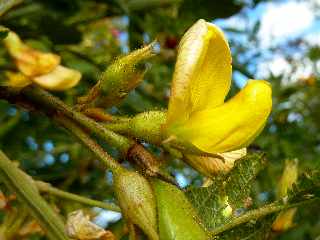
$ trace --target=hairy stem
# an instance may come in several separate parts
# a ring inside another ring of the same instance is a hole
[[[317,198],[307,200],[296,203],[291,204],[273,203],[262,207],[258,209],[252,210],[236,218],[233,218],[230,222],[223,225],[214,229],[215,230],[211,231],[212,236],[214,236],[231,229],[237,226],[250,221],[251,220],[255,220],[270,214],[283,210],[304,205],[308,203],[314,202],[316,200],[320,200]]]
[[[102,163],[115,173],[116,172],[121,170],[122,166],[103,150],[103,148],[99,145],[84,131],[76,124],[71,120],[66,117],[57,115],[54,118],[56,121],[67,129],[74,135],[85,145],[99,158]]]
[[[26,96],[30,100],[34,103],[38,104],[44,107],[46,107],[54,111],[58,111],[82,125],[114,147],[118,148],[121,152],[126,153],[133,143],[134,142],[105,128],[101,125],[88,117],[77,111],[76,111],[59,99],[55,97],[46,91],[38,87],[33,86],[22,89],[22,94]]]

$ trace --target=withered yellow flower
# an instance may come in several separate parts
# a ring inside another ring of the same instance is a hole
[[[4,43],[10,54],[14,59],[18,69],[25,75],[29,77],[32,77],[41,75],[46,74],[52,71],[60,62],[60,58],[58,55],[50,53],[45,53],[38,50],[32,48],[23,43],[17,34],[11,31],[10,31],[8,35],[4,40]]]
[[[164,129],[168,138],[173,139],[183,145],[191,145],[203,152],[212,153],[223,153],[239,149],[245,147],[250,144],[263,128],[270,113],[272,108],[271,87],[268,82],[261,80],[249,80],[244,88],[236,95],[226,102],[224,102],[231,85],[232,64],[230,49],[222,31],[214,25],[203,20],[198,20],[185,34],[180,42],[171,91],[166,123],[164,125]]]
[[[22,41],[16,33],[10,31],[7,37],[3,41],[9,53],[15,61],[17,68],[20,72],[13,74],[14,73],[7,74],[8,80],[7,84],[10,86],[19,88],[24,87],[34,82],[44,88],[50,90],[65,90],[74,87],[80,80],[82,74],[78,71],[64,67],[60,65],[60,56],[52,53],[47,53],[31,48]]]
[[[245,156],[247,152],[246,148],[241,148],[241,149],[223,153],[219,153],[218,152],[217,157],[206,156],[202,156],[187,154],[185,157],[186,162],[195,169],[204,175],[208,177],[212,177],[218,174],[222,173],[224,174],[229,172],[234,166],[235,161]]]

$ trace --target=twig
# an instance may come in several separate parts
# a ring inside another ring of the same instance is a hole
[[[212,236],[214,236],[231,229],[237,226],[250,221],[258,219],[267,215],[287,209],[300,206],[305,204],[310,203],[316,200],[320,200],[317,198],[312,198],[314,199],[309,199],[301,202],[290,204],[273,203],[262,207],[258,209],[252,210],[236,218],[233,218],[230,222],[223,225],[214,229],[215,230],[211,231]]]
[[[41,88],[34,86],[29,86],[19,91],[9,87],[0,87],[0,97],[16,104],[39,110],[51,116],[54,115],[65,116],[69,119],[68,123],[70,128],[69,130],[73,129],[76,133],[83,137],[83,133],[87,134],[82,130],[80,126],[86,128],[112,146],[116,148],[126,157],[130,151],[137,143],[133,140],[129,139],[110,130],[79,112],[73,109],[56,97]],[[100,146],[98,148],[96,143],[92,140],[94,142],[84,142],[89,148],[93,147],[92,151],[101,159],[102,158],[107,159],[106,154]],[[138,158],[145,159],[152,155],[144,148],[142,148],[136,157]],[[53,118],[58,121],[61,117]],[[75,121],[79,126],[74,124]],[[167,181],[172,183],[172,181],[167,180]],[[112,168],[112,166],[107,166]],[[158,173],[160,175],[164,174]]]
[[[36,185],[40,192],[43,192],[51,194],[56,196],[62,198],[78,202],[89,206],[93,206],[102,208],[108,210],[118,212],[122,211],[119,209],[121,208],[116,205],[111,203],[107,203],[95,200],[64,191],[59,189],[52,186],[48,183],[40,181],[35,181]]]
[[[104,151],[102,147],[99,145],[84,131],[71,120],[66,117],[58,115],[54,116],[55,121],[63,126],[67,129],[74,135],[96,155],[100,160],[100,161],[114,172],[118,171],[122,168],[120,164]]]
[[[125,137],[115,133],[103,127],[103,126],[79,112],[73,109],[62,101],[41,88],[35,86],[31,86],[23,89],[20,93],[27,97],[27,99],[38,105],[51,109],[53,111],[57,111],[75,121],[82,125],[114,147],[118,148],[121,152],[126,154],[129,149],[134,143],[134,141],[130,140]],[[40,110],[49,110],[43,108]]]

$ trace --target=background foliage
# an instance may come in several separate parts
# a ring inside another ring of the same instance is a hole
[[[271,46],[259,52],[261,43],[257,35],[260,28],[260,19],[251,22],[247,12],[266,2],[258,0],[249,1],[231,0],[218,1],[204,0],[195,1],[189,0],[95,0],[25,0],[3,15],[0,20],[1,24],[16,32],[33,47],[46,51],[55,52],[62,56],[63,65],[78,69],[83,75],[80,85],[71,90],[56,94],[70,104],[97,81],[99,75],[114,58],[151,41],[156,38],[159,42],[160,54],[151,60],[149,69],[143,82],[126,99],[121,105],[108,109],[110,113],[122,115],[133,115],[142,111],[154,109],[164,109],[167,105],[171,78],[174,65],[177,45],[184,31],[195,21],[201,17],[209,21],[217,19],[226,19],[236,15],[249,22],[244,28],[241,24],[230,24],[224,29],[229,37],[233,55],[234,81],[239,80],[239,75],[249,78],[255,77],[257,72],[257,63],[265,58],[266,53],[280,55],[293,66],[285,73],[277,74],[270,72],[268,78],[273,87],[273,96],[274,106],[271,118],[264,131],[252,146],[252,150],[261,150],[266,153],[267,162],[262,169],[254,169],[250,174],[257,175],[251,190],[252,206],[260,206],[275,200],[276,187],[286,159],[299,159],[299,172],[320,167],[320,119],[319,76],[320,42],[311,43],[300,37],[279,46]],[[27,112],[1,101],[0,106],[0,146],[11,159],[18,161],[24,170],[37,179],[47,181],[60,188],[96,199],[114,200],[111,188],[112,179],[110,173],[101,171],[102,168],[92,155],[74,139],[44,116]],[[296,226],[284,234],[271,234],[277,239],[317,239],[320,235],[320,205],[314,204],[299,208],[295,220]],[[180,161],[171,156],[170,171],[182,185],[200,186],[203,180],[201,176]],[[0,73],[3,78],[3,71],[15,68],[4,48],[0,45]],[[63,214],[80,207],[76,203],[66,201],[62,202],[52,196],[49,201],[57,205]],[[97,216],[96,221],[102,225],[106,225],[106,219],[115,214],[107,216],[103,210],[95,209]],[[312,66],[308,75],[294,77],[298,68],[305,64]],[[162,158],[170,158],[154,146],[146,146]],[[270,226],[272,215],[258,224],[260,231],[266,225]],[[319,15],[319,5],[314,1],[314,12]],[[117,156],[116,150],[105,146],[113,155]],[[225,190],[231,201],[237,203],[228,192],[228,186]],[[239,239],[239,235],[232,237],[231,233],[227,239]],[[214,204],[220,200],[212,198],[210,204]],[[237,174],[237,168],[230,174]],[[295,58],[296,53],[300,53],[299,58]],[[198,199],[196,202],[208,203]],[[237,87],[234,83],[233,94]],[[238,183],[230,183],[232,187]],[[258,239],[258,234],[252,239]],[[219,216],[217,212],[212,216]]]

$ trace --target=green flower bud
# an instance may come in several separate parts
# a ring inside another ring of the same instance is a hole
[[[296,159],[292,161],[286,161],[285,163],[285,167],[282,174],[280,181],[279,180],[278,191],[277,196],[279,199],[284,198],[287,196],[288,190],[292,190],[292,185],[297,181],[298,175],[298,160]],[[278,232],[282,232],[287,230],[293,226],[294,226],[294,219],[297,208],[290,208],[292,209],[285,210],[280,212],[277,217],[273,223],[272,228],[272,230]]]
[[[286,161],[284,170],[283,171],[278,187],[278,194],[277,192],[278,198],[282,198],[286,196],[288,191],[292,189],[292,185],[297,181],[298,175],[298,160],[296,159],[292,161]]]
[[[142,176],[136,172],[126,170],[122,170],[115,173],[114,176],[114,182],[115,192],[117,197],[125,219],[141,228],[148,237],[152,240],[158,240],[156,213],[156,204],[152,188],[148,181]]]
[[[146,67],[144,63],[145,60],[155,55],[155,51],[154,47],[155,41],[145,47],[134,51],[125,56],[119,58],[114,61],[107,69],[102,75],[98,82],[91,90],[87,95],[78,99],[79,103],[82,104],[88,105],[91,107],[103,107],[105,108],[113,106],[117,104],[123,100],[131,90],[133,90],[143,79],[144,74],[146,70]]]
[[[199,223],[196,212],[195,210],[182,191],[172,185],[167,183],[160,180],[154,180],[153,185],[157,201],[160,240],[205,240],[209,238],[206,232]]]

